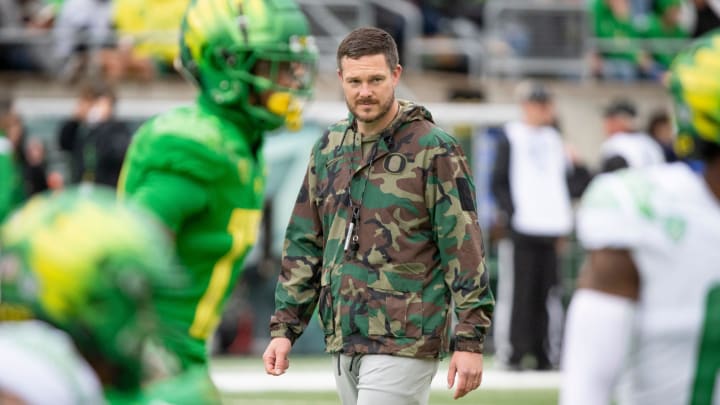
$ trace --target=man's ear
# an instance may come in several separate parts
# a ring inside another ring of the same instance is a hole
[[[394,84],[395,85],[397,85],[399,82],[401,75],[403,71],[403,68],[399,63],[392,72],[392,76]]]

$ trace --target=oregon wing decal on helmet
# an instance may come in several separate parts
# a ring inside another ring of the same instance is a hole
[[[309,34],[308,22],[294,0],[193,0],[188,7],[182,24],[180,38],[180,71],[198,85],[203,93],[216,104],[245,110],[253,121],[264,129],[274,129],[284,124],[290,128],[297,127],[302,104],[300,100],[311,96],[315,73],[317,51],[314,40]],[[259,95],[264,92],[272,92],[278,95],[260,103]]]
[[[695,42],[677,56],[671,66],[670,89],[673,98],[676,122],[678,131],[675,146],[677,153],[682,156],[688,156],[696,152],[698,140],[714,144],[720,145],[720,30],[715,30]]]
[[[167,284],[174,263],[171,245],[164,232],[156,222],[139,211],[115,200],[114,191],[104,188],[85,187],[56,194],[45,194],[34,198],[20,210],[4,225],[0,234],[0,264],[0,289],[3,301],[27,305],[38,318],[49,322],[68,332],[84,353],[104,358],[121,370],[118,386],[134,386],[139,383],[140,373],[139,361],[142,343],[147,336],[156,330],[159,321],[154,316],[151,299],[154,287]]]

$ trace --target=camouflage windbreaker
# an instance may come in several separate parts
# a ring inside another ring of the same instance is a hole
[[[494,305],[485,265],[482,238],[476,215],[474,187],[464,154],[454,138],[435,126],[429,112],[422,107],[401,100],[401,112],[363,157],[360,133],[355,132],[352,117],[330,127],[316,144],[286,233],[281,272],[276,290],[276,311],[271,320],[270,328],[272,337],[287,337],[294,341],[303,332],[317,304],[328,352],[388,354],[422,358],[438,357],[448,352],[451,299],[455,301],[455,309],[459,322],[454,331],[455,351],[481,352]],[[353,235],[357,235],[357,244],[346,240],[354,208],[358,206]]]

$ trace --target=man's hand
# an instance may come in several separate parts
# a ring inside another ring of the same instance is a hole
[[[452,388],[455,382],[456,373],[458,378],[456,392],[455,390],[454,399],[461,398],[471,391],[477,389],[480,385],[482,380],[483,360],[483,355],[479,353],[456,351],[452,356],[449,367],[447,380],[448,382],[448,388]]]
[[[289,338],[277,337],[271,340],[262,356],[265,368],[267,374],[278,376],[284,374],[287,369],[288,369],[289,365],[288,355],[291,349],[292,344]]]

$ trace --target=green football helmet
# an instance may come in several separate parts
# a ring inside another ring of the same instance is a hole
[[[316,70],[317,49],[305,16],[293,0],[192,0],[183,19],[180,36],[180,53],[178,70],[198,85],[204,95],[213,102],[228,109],[245,111],[254,126],[266,130],[276,129],[284,124],[290,129],[297,129],[301,126],[302,100],[311,97]],[[259,96],[267,91],[272,93],[267,100],[261,101]]]
[[[698,153],[699,144],[704,143],[720,146],[720,30],[714,30],[696,41],[676,57],[670,69],[670,75],[669,86],[673,101],[677,134],[675,149],[679,156],[686,157]]]
[[[84,186],[53,194],[42,194],[31,199],[5,223],[0,232],[0,303],[16,307],[25,306],[34,318],[46,321],[65,331],[72,337],[80,351],[89,359],[98,359],[118,370],[115,384],[119,387],[135,387],[140,383],[141,373],[140,360],[145,339],[158,330],[160,321],[154,317],[152,302],[153,291],[160,286],[169,286],[175,261],[168,236],[156,220],[137,209],[116,200],[113,191],[104,187]]]

